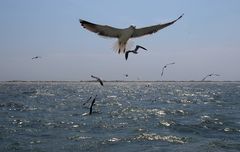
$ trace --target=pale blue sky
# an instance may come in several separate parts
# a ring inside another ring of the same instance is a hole
[[[203,0],[199,1],[187,0],[121,0],[117,1],[109,0],[64,0],[0,0],[0,17],[1,21],[0,28],[0,81],[13,80],[91,80],[91,74],[101,77],[105,80],[123,80],[126,72],[129,76],[128,80],[134,80],[138,79],[145,80],[200,80],[206,75],[210,73],[217,73],[222,76],[208,79],[213,80],[240,80],[240,29],[240,0]],[[82,28],[79,23],[79,18],[101,24],[106,24],[120,28],[126,28],[131,24],[140,27],[167,22],[176,18],[184,12],[184,17],[173,25],[154,34],[136,39],[133,39],[134,44],[138,44],[148,48],[149,52],[143,51],[136,55],[130,55],[127,62],[122,55],[115,53],[112,48],[117,39],[105,39]],[[161,70],[163,65],[170,62],[176,62],[176,64],[171,66],[165,71],[165,75],[161,78]],[[38,55],[43,58],[36,60],[32,60],[31,58]]]

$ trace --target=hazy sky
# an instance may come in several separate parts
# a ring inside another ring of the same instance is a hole
[[[13,80],[91,80],[91,74],[101,77],[105,80],[120,80],[125,79],[124,74],[129,74],[128,80],[200,80],[206,75],[210,73],[216,73],[222,76],[209,78],[209,80],[240,80],[240,15],[240,0],[203,0],[199,1],[187,0],[119,0],[117,1],[109,0],[5,0],[0,0],[0,81]],[[152,35],[133,39],[134,45],[138,44],[147,48],[149,52],[141,51],[136,55],[130,54],[128,61],[125,60],[124,55],[120,55],[113,51],[113,45],[117,39],[108,39],[100,37],[95,34],[84,29],[80,25],[79,18],[100,24],[106,24],[120,28],[125,28],[132,24],[139,27],[168,22],[176,18],[183,13],[185,14],[183,18],[172,25]],[[161,70],[164,64],[175,61],[177,63],[168,67],[165,72],[165,76],[161,77]],[[43,57],[32,61],[32,57],[37,55]]]

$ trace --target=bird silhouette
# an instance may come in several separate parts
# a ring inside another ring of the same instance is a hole
[[[92,110],[93,106],[95,103],[95,102],[97,95],[96,95],[94,99],[93,99],[91,104],[90,107],[89,115],[93,114],[92,113]]]
[[[163,66],[161,74],[162,77],[164,73],[164,69],[166,69],[168,65],[171,65],[176,63],[174,62],[170,63],[169,63]]]
[[[39,56],[34,56],[36,57],[32,57],[32,59],[37,59],[42,57]]]
[[[209,74],[202,79],[201,81],[205,81],[206,79],[207,78],[213,76],[221,76],[218,74],[210,73],[212,74]]]
[[[91,75],[91,77],[96,79],[101,85],[102,87],[103,85],[103,81],[98,77]]]
[[[110,26],[106,25],[102,25],[93,23],[80,19],[79,20],[80,24],[85,28],[90,31],[96,33],[101,36],[113,38],[117,38],[118,39],[117,46],[118,53],[125,53],[127,43],[130,38],[135,38],[155,33],[160,30],[173,24],[183,16],[185,14],[183,14],[176,19],[170,22],[162,24],[159,24],[151,26],[140,28],[135,28],[137,27],[132,25],[127,28],[122,28],[124,29],[117,28]]]
[[[125,52],[125,58],[127,61],[129,53],[139,54],[137,53],[139,52],[137,52],[139,48],[144,49],[142,50],[147,50],[147,49],[139,45],[136,45],[135,49],[134,50],[130,50]]]

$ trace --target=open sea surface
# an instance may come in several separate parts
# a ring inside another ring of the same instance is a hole
[[[149,152],[167,152],[171,151],[186,152],[240,152],[240,82],[105,82],[103,87],[96,82],[0,82],[0,152],[68,152],[87,151],[91,152],[95,151],[104,152],[136,152],[140,151]],[[87,101],[90,96],[95,97],[93,96],[97,95],[96,101],[93,107],[93,113],[89,116],[89,108],[91,101],[85,105],[82,104]]]

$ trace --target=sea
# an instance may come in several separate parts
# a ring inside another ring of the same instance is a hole
[[[0,152],[124,152],[194,152],[240,152],[240,82],[105,82],[103,87],[97,82],[28,82],[22,82],[14,81],[12,82],[0,82]],[[94,98],[95,102],[92,107],[92,112],[90,115],[90,107]]]

